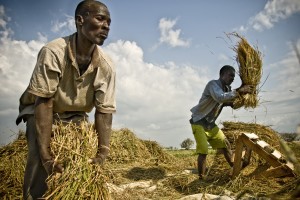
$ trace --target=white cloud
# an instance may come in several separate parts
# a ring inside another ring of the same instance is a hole
[[[10,19],[5,13],[5,9],[3,5],[0,5],[0,36],[1,40],[7,39],[11,34],[12,36],[13,32],[10,28],[7,27],[7,22],[11,20]]]
[[[165,18],[161,18],[159,22],[159,28],[161,35],[159,41],[161,43],[165,43],[171,46],[172,47],[177,47],[179,46],[184,47],[188,47],[190,44],[191,43],[187,40],[185,40],[180,37],[181,31],[181,29],[174,29],[174,27],[176,24],[177,20],[169,20]]]
[[[118,123],[126,127],[131,128],[142,137],[145,139],[154,139],[165,144],[170,143],[170,138],[174,138],[175,146],[188,136],[192,137],[188,122],[190,115],[189,109],[197,102],[203,88],[208,79],[205,77],[206,73],[201,70],[201,77],[199,76],[200,72],[191,66],[179,66],[171,62],[160,65],[145,62],[143,58],[143,51],[135,42],[123,41],[120,40],[115,43],[110,43],[104,50],[111,56],[117,68],[117,112],[114,124],[119,127]]]
[[[263,10],[256,15],[250,18],[249,22],[247,27],[241,26],[239,30],[242,32],[246,31],[249,27],[251,27],[255,30],[259,31],[263,31],[265,29],[269,29],[273,27],[275,23],[276,23],[287,18],[296,13],[300,12],[300,1],[298,0],[269,0],[266,4]]]
[[[165,146],[178,146],[185,138],[192,138],[191,132],[188,121],[191,113],[189,109],[197,103],[208,79],[205,72],[206,68],[202,66],[201,70],[191,66],[179,66],[175,63],[171,62],[159,65],[152,64],[144,61],[143,54],[143,50],[134,42],[120,40],[114,43],[111,43],[104,48],[114,61],[117,68],[117,102],[118,110],[114,118],[114,128],[126,127],[131,129],[141,138],[146,139],[155,140]],[[254,122],[263,123],[267,125],[275,125],[275,128],[281,127],[281,130],[290,130],[292,125],[298,123],[299,115],[295,110],[299,109],[299,82],[297,76],[297,69],[300,70],[295,54],[291,51],[284,60],[266,67],[271,71],[276,71],[272,77],[275,82],[280,82],[273,90],[268,89],[266,93],[261,94],[265,100],[272,100],[272,102],[259,107],[255,112],[250,112],[242,110],[236,111],[229,109],[225,109],[221,115],[219,121],[230,120],[235,120],[234,116],[237,116],[239,120],[247,122]],[[1,134],[8,131],[3,131],[3,127],[9,130],[8,125],[13,124],[17,113],[18,100],[20,95],[26,87],[36,59],[37,52],[43,43],[38,41],[32,41],[28,42],[12,40],[7,40],[5,44],[0,46],[0,51],[1,55],[0,59],[2,70],[8,73],[0,73],[0,84],[8,86],[1,88],[0,92],[3,94],[0,99]],[[282,75],[276,76],[277,71]],[[295,92],[288,92],[292,88]],[[300,42],[298,41],[298,45],[300,48]],[[286,73],[290,71],[293,73]]]
[[[155,130],[159,130],[160,128],[160,126],[152,123],[151,124],[147,126],[147,128]]]
[[[224,54],[220,54],[218,57],[218,61],[219,60],[223,62],[226,61],[226,62],[230,60],[230,57]]]
[[[48,40],[47,36],[43,35],[43,34],[39,32],[37,33],[38,35],[38,41],[43,42],[41,43],[46,43]]]
[[[39,38],[44,40],[43,41],[37,40],[27,42],[10,39],[13,31],[5,26],[1,28],[0,37],[0,86],[1,84],[0,91],[1,95],[0,100],[0,125],[1,129],[0,131],[1,141],[7,141],[2,139],[2,135],[11,134],[11,130],[17,130],[16,126],[14,125],[18,112],[18,101],[20,96],[27,86],[30,77],[35,64],[36,57],[39,50],[47,39],[39,33]],[[0,11],[0,19],[5,21],[6,19],[5,12]]]
[[[74,22],[74,17],[67,15],[66,14],[66,19],[63,21],[56,21],[52,22],[52,24],[51,31],[55,33],[59,33],[64,34],[68,32],[74,32],[76,31],[75,20]]]
[[[114,127],[126,127],[132,129],[141,138],[155,140],[164,145],[178,146],[184,139],[193,137],[189,126],[190,108],[198,102],[205,85],[209,79],[206,72],[208,67],[202,66],[191,66],[179,65],[173,62],[164,63],[159,65],[143,61],[143,50],[134,42],[120,40],[109,44],[104,49],[114,60],[117,70],[117,113],[114,118]],[[300,110],[300,105],[299,73],[300,67],[292,47],[290,52],[282,61],[266,66],[266,73],[271,72],[268,84],[266,93],[261,93],[263,99],[273,102],[260,107],[253,113],[242,110],[232,112],[230,109],[224,109],[219,121],[234,119],[235,114],[241,121],[250,122],[257,121],[268,125],[273,124],[286,130],[291,129],[292,124],[298,124],[299,115],[296,111]],[[5,24],[3,31],[7,34],[0,34],[0,83],[3,87],[0,87],[0,112],[1,142],[4,134],[8,134],[7,130],[15,128],[14,121],[18,113],[18,100],[21,94],[27,86],[31,74],[36,61],[37,52],[48,39],[41,34],[38,35],[39,39],[30,42],[14,40],[9,37],[11,33]],[[166,39],[169,31],[173,30],[176,21],[164,19],[166,23],[163,27],[166,31]],[[227,59],[225,55],[220,55],[219,59]],[[6,20],[5,15],[0,15],[2,20]],[[180,31],[176,38],[180,41]],[[297,44],[300,50],[300,39]],[[60,27],[67,27],[66,24]],[[55,29],[61,31],[64,29]]]
[[[292,45],[296,45],[299,50],[300,50],[300,38],[295,44],[291,44],[291,43],[288,44],[290,52],[284,57],[284,59],[276,63],[271,64],[270,72],[273,79],[277,81],[279,83],[285,83],[283,84],[279,84],[277,89],[281,89],[286,91],[291,90],[300,89],[300,83],[299,79],[300,71],[300,64],[295,51]]]

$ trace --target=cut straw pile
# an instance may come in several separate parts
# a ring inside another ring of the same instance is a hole
[[[111,137],[110,148],[110,154],[108,157],[108,163],[123,164],[135,162],[139,162],[142,160],[146,163],[154,160],[160,163],[166,163],[174,159],[173,157],[165,153],[162,148],[158,144],[158,143],[154,141],[142,140],[136,137],[134,133],[128,129],[124,128],[113,132]]]
[[[259,99],[258,101],[257,95],[259,90],[259,86],[262,74],[262,56],[260,52],[257,47],[253,47],[249,44],[245,38],[236,33],[232,33],[228,36],[234,36],[241,40],[237,44],[233,49],[237,53],[236,57],[239,67],[239,75],[241,79],[243,85],[253,85],[256,89],[250,94],[241,95],[235,99],[234,103],[234,109],[237,109],[243,106],[246,108],[254,108],[258,106]]]
[[[97,147],[97,137],[92,124],[82,123],[80,127],[72,123],[66,126],[60,125],[54,130],[54,136],[51,148],[58,161],[63,161],[65,168],[65,172],[60,175],[62,176],[52,176],[48,181],[49,189],[46,195],[48,198],[52,196],[58,199],[62,198],[69,199],[111,199],[112,197],[109,191],[106,183],[110,181],[108,177],[110,174],[106,168],[98,165],[92,165],[88,163],[88,159],[93,157],[96,153]],[[129,129],[122,129],[119,131],[113,131],[111,139],[111,143],[110,147],[111,151],[107,161],[108,165],[112,168],[111,163],[118,164],[132,163],[143,160],[146,164],[149,161],[154,159],[162,163],[169,161],[173,158],[162,151],[162,148],[158,146],[156,142],[139,140]]]
[[[25,135],[22,131],[16,141],[1,148],[0,149],[0,196],[4,199],[22,199],[22,187],[26,160],[27,151],[27,147],[26,142]]]
[[[230,144],[231,148],[231,149],[234,153],[235,149],[236,141],[241,134],[247,132],[256,134],[259,138],[267,143],[273,148],[280,151],[280,137],[278,133],[269,127],[263,125],[252,123],[234,122],[226,121],[222,123],[223,127],[222,130]],[[254,167],[253,168],[249,167],[245,168],[243,172],[248,175],[252,173],[254,168],[260,168],[264,163],[265,165],[265,160],[258,156],[258,154],[254,153],[253,152],[251,159],[250,165]],[[218,173],[223,171],[229,168],[229,166],[225,160],[222,155],[218,155],[218,159],[215,159],[215,165],[214,169],[211,173]]]
[[[280,141],[280,136],[277,132],[270,128],[270,127],[259,124],[254,123],[234,122],[229,121],[225,121],[222,124],[223,126],[222,130],[231,144],[231,148],[235,149],[235,144],[237,139],[241,134],[246,132],[255,134],[262,140],[266,142],[271,146],[278,149],[280,148],[280,144],[279,139]]]
[[[79,127],[71,123],[65,126],[59,125],[53,130],[54,136],[51,142],[51,148],[56,160],[62,162],[64,166],[64,172],[50,177],[47,181],[49,189],[46,194],[46,199],[111,199],[105,183],[107,182],[107,175],[103,171],[102,167],[98,165],[90,165],[87,160],[95,156],[97,149],[97,137],[92,125],[83,122]]]
[[[96,154],[97,148],[97,137],[92,124],[84,123],[79,126],[71,123],[67,125],[59,124],[53,128],[53,136],[51,142],[51,149],[56,161],[63,163],[64,171],[62,174],[56,174],[50,177],[47,182],[49,188],[44,199],[113,199],[114,194],[109,191],[108,183],[113,182],[120,183],[125,179],[115,174],[121,170],[117,168],[125,169],[129,166],[136,164],[140,166],[150,166],[154,164],[164,165],[173,161],[174,157],[164,152],[157,142],[138,139],[133,132],[128,129],[113,130],[111,138],[110,154],[103,166],[89,164],[87,160],[91,158]],[[6,199],[22,199],[22,188],[27,152],[27,143],[24,133],[21,131],[19,137],[12,143],[0,148],[0,196]],[[163,169],[158,167],[155,172],[159,178],[162,176]],[[145,173],[145,169],[141,169],[142,175],[141,180],[150,175]],[[135,173],[137,168],[134,168]]]
[[[83,124],[79,126],[72,124],[66,126],[59,125],[54,129],[51,147],[56,159],[64,165],[65,169],[63,173],[51,176],[48,180],[49,189],[45,195],[45,199],[121,199],[126,200],[149,199],[179,199],[184,196],[199,193],[220,194],[225,195],[228,191],[232,192],[230,196],[241,197],[242,200],[247,194],[250,199],[269,196],[275,194],[277,199],[287,199],[299,183],[299,178],[291,177],[260,179],[251,178],[251,174],[264,167],[265,162],[254,153],[249,166],[243,169],[240,175],[234,180],[230,180],[230,168],[222,155],[209,153],[207,165],[210,179],[204,182],[199,181],[197,174],[186,173],[186,169],[194,169],[196,165],[197,155],[181,154],[179,150],[173,153],[180,154],[176,157],[169,154],[156,142],[138,139],[133,132],[127,129],[113,130],[111,140],[111,152],[104,165],[102,166],[88,164],[87,160],[95,155],[97,140],[92,124]],[[27,149],[25,137],[22,133],[17,140],[10,144],[0,148],[0,199],[22,199],[22,188]],[[239,122],[224,122],[223,132],[231,143],[233,150],[237,137],[243,132],[253,132],[276,149],[280,150],[278,134],[270,128],[259,124],[250,124]],[[146,181],[152,187],[142,188],[136,188],[122,187],[130,184],[134,184]],[[124,189],[120,192],[111,189],[111,185]],[[299,160],[299,145],[296,156]]]

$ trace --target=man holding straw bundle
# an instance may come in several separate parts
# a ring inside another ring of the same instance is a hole
[[[231,90],[231,85],[234,80],[235,76],[235,69],[229,65],[225,65],[220,69],[219,76],[219,80],[213,80],[209,81],[204,90],[201,98],[199,102],[196,106],[191,109],[192,115],[190,121],[194,137],[196,141],[196,153],[199,155],[197,160],[199,179],[205,179],[206,162],[206,158],[208,153],[208,143],[213,147],[211,148],[216,149],[221,153],[223,153],[226,160],[232,168],[233,164],[231,150],[225,136],[222,131],[215,123],[217,118],[221,112],[223,107],[228,106],[233,106],[233,102],[236,97],[240,94],[245,94],[253,92],[254,87],[250,85],[243,85],[235,90]]]
[[[96,164],[102,164],[109,152],[109,144],[111,132],[112,120],[112,113],[116,111],[115,100],[115,69],[108,56],[105,55],[100,47],[104,42],[108,35],[111,21],[109,10],[103,3],[96,1],[86,0],[79,3],[75,12],[75,20],[77,32],[69,36],[63,38],[59,38],[46,44],[39,52],[37,62],[28,87],[20,99],[20,112],[16,122],[19,124],[22,120],[27,123],[26,134],[28,145],[28,156],[24,179],[23,191],[24,199],[36,199],[42,197],[45,193],[47,189],[46,178],[54,172],[63,172],[63,167],[51,154],[50,145],[52,126],[55,121],[71,122],[69,121],[78,122],[87,120],[87,113],[95,107],[95,129],[98,135],[98,151],[95,157],[90,159],[90,162]]]

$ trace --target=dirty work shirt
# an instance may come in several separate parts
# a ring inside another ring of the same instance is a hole
[[[115,90],[115,69],[109,57],[104,54],[99,46],[96,46],[93,52],[91,62],[84,74],[80,75],[79,68],[76,61],[76,33],[67,37],[57,39],[44,46],[39,52],[37,62],[28,87],[22,95],[20,99],[19,115],[17,119],[17,124],[19,124],[26,115],[34,114],[34,108],[35,96],[47,98],[53,97],[54,101],[53,110],[55,114],[59,115],[59,118],[64,119],[77,115],[87,116],[85,112],[89,112],[95,107],[99,112],[106,113],[112,113],[116,111]]]
[[[232,101],[237,95],[237,94],[236,90],[231,91],[231,90],[230,86],[223,86],[220,79],[216,80],[213,80],[209,81],[204,90],[202,96],[199,101],[199,103],[190,110],[192,113],[192,119],[189,121],[193,124],[194,123],[200,122],[200,125],[209,126],[214,123],[221,111],[224,103]],[[209,127],[212,128],[214,127]]]

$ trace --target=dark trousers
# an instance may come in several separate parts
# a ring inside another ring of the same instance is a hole
[[[26,129],[26,136],[27,140],[28,150],[27,162],[25,170],[23,190],[23,196],[25,200],[37,199],[38,198],[42,197],[45,193],[47,189],[47,187],[46,180],[48,176],[45,169],[42,164],[40,157],[38,143],[37,144],[36,130],[35,119],[33,115],[29,116],[28,116],[27,120]]]

